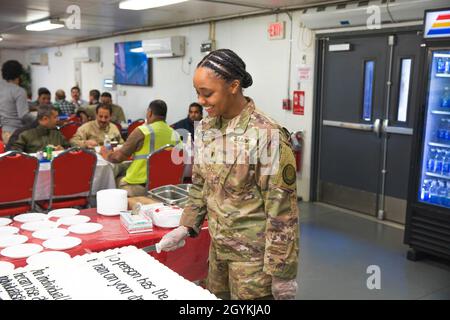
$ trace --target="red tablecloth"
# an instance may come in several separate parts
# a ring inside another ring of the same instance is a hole
[[[108,217],[97,214],[96,208],[81,210],[80,215],[85,215],[91,218],[90,222],[96,222],[103,225],[103,229],[95,233],[86,235],[81,235],[69,233],[69,236],[74,236],[82,239],[82,243],[77,247],[64,251],[72,256],[81,255],[91,252],[98,252],[119,247],[131,245],[141,248],[155,244],[171,229],[166,229],[154,227],[152,232],[148,232],[135,234],[129,234],[125,228],[121,225],[119,216],[112,217]],[[149,253],[159,261],[190,281],[196,281],[206,278],[207,272],[207,262],[210,239],[209,233],[207,229],[206,221],[199,236],[195,238],[188,238],[184,247],[172,252],[163,252],[159,254],[153,252]],[[26,265],[26,259],[11,259],[0,255],[0,261],[8,261],[13,263],[17,267],[21,267]],[[20,233],[29,237],[28,243],[36,243],[42,245],[43,241],[32,237],[32,232],[25,231],[21,229]],[[20,227],[21,223],[14,222],[11,226]],[[53,222],[58,219],[52,218]]]

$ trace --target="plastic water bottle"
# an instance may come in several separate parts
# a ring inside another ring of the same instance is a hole
[[[437,68],[436,72],[440,74],[445,73],[445,64],[446,62],[443,57],[439,57],[438,59],[437,57]]]
[[[435,158],[434,169],[434,173],[441,174],[442,171],[443,159],[442,151],[439,149],[437,149],[437,153]]]
[[[441,119],[440,122],[439,127],[437,131],[437,139],[441,141],[444,140],[445,140],[446,127],[447,125],[446,119]]]
[[[110,139],[108,135],[105,135],[104,142],[104,147],[108,150],[112,150],[111,140]]]
[[[438,183],[438,191],[437,189],[438,197],[438,204],[445,204],[447,196],[447,191],[446,184],[443,180],[439,180]]]
[[[433,203],[437,203],[437,191],[438,185],[437,181],[433,179],[430,184],[429,193],[429,202]]]
[[[444,90],[441,100],[441,107],[444,108],[450,108],[450,92],[449,87],[445,87]]]
[[[437,152],[435,148],[431,148],[430,151],[428,159],[426,165],[426,171],[431,172],[435,171],[434,170],[435,164],[435,159]]]
[[[445,176],[448,176],[450,172],[450,152],[446,151],[442,151],[443,153],[443,161],[441,174]]]
[[[430,188],[431,182],[429,179],[425,179],[422,184],[420,198],[422,201],[429,202],[430,198]]]

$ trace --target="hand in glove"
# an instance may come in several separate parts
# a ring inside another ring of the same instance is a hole
[[[297,290],[297,282],[295,278],[293,279],[285,279],[274,276],[272,276],[272,294],[275,300],[294,300],[296,296]]]
[[[156,244],[156,250],[158,254],[162,251],[172,251],[177,249],[183,247],[185,243],[184,239],[188,236],[188,228],[184,226],[179,226],[179,227],[164,235],[159,243]]]

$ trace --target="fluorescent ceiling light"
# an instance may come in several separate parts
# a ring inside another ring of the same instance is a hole
[[[127,0],[119,3],[119,8],[121,9],[134,10],[142,10],[159,7],[166,6],[183,2],[187,1],[189,0]]]
[[[0,34],[0,42],[3,41],[3,38]]]
[[[38,22],[27,25],[26,28],[27,31],[44,31],[56,29],[64,27],[64,23],[62,22],[48,19],[48,20]]]

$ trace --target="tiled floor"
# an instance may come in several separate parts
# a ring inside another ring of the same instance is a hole
[[[403,232],[401,228],[387,225],[351,214],[339,209],[325,205],[300,202],[300,260],[298,278],[299,288],[297,298],[302,299],[450,299],[450,261],[428,260],[413,262],[406,259],[407,246],[403,244]],[[367,268],[373,264],[380,268],[380,279],[381,289],[368,289],[367,280],[372,274],[367,274]]]

